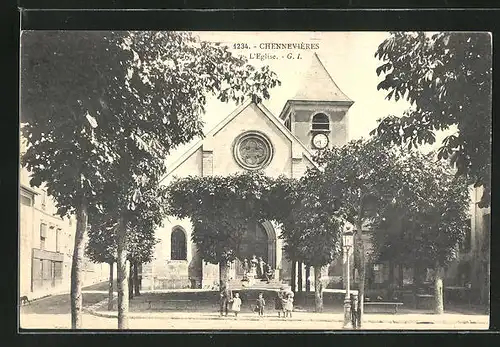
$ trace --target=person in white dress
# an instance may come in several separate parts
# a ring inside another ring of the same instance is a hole
[[[234,296],[234,298],[232,300],[232,310],[235,314],[235,316],[236,318],[241,309],[241,306],[242,302],[240,296],[239,298],[239,293],[235,293]]]

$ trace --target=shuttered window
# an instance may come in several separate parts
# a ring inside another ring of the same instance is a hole
[[[314,114],[312,121],[312,130],[328,130],[330,129],[329,124],[329,119],[327,115],[323,113],[319,113],[315,115]]]

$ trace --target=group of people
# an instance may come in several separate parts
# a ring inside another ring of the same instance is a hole
[[[243,262],[243,280],[246,281],[250,279],[257,278],[265,280],[268,282],[273,276],[273,272],[271,266],[265,262],[262,257],[257,258],[256,255],[253,255],[252,259],[249,261],[245,258]]]
[[[229,288],[225,288],[220,293],[220,316],[228,316],[229,309],[234,314],[236,318],[241,310],[242,302],[238,292],[233,294]],[[275,300],[275,308],[278,313],[278,317],[292,317],[294,295],[292,291],[281,288],[277,294]],[[262,292],[260,292],[255,302],[253,309],[260,317],[264,316],[266,302]]]

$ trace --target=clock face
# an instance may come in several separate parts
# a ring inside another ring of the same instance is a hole
[[[325,134],[319,133],[321,134],[316,134],[313,138],[313,144],[316,148],[321,149],[325,148],[328,144],[328,138]]]

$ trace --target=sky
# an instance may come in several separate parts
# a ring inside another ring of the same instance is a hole
[[[389,101],[385,99],[387,93],[383,90],[377,91],[377,86],[384,76],[377,76],[376,68],[382,64],[374,55],[379,44],[389,37],[389,33],[385,32],[194,32],[201,40],[221,43],[229,46],[233,53],[246,56],[251,64],[257,67],[268,64],[282,82],[281,86],[271,89],[271,98],[262,102],[275,116],[279,115],[287,100],[293,97],[302,84],[303,73],[308,69],[312,56],[316,53],[340,89],[354,102],[348,113],[348,135],[350,140],[369,136],[369,132],[377,126],[377,120],[388,115],[401,115],[408,105],[405,101]],[[207,111],[203,118],[206,133],[233,111],[236,105],[232,103],[223,103],[216,100],[208,100]],[[317,43],[320,48],[307,50],[259,49],[259,45],[267,42],[280,43]],[[168,161],[172,162],[200,139],[195,139],[189,144],[183,146],[172,152]],[[263,60],[249,58],[257,53],[277,53],[278,60],[267,59]],[[287,53],[300,54],[302,59],[286,59]],[[233,44],[247,44],[250,49],[233,49]]]

